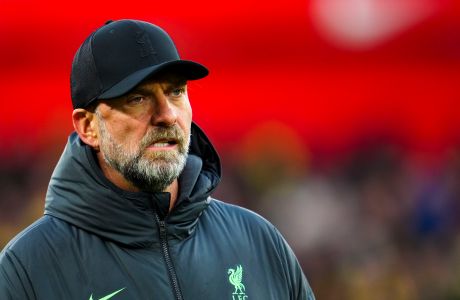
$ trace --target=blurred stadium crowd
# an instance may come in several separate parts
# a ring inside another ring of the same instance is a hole
[[[410,153],[396,143],[380,138],[367,137],[353,150],[324,159],[307,149],[289,128],[280,123],[267,123],[248,135],[238,148],[220,150],[224,167],[223,181],[214,195],[218,198],[251,208],[275,224],[293,247],[309,279],[318,299],[409,299],[460,299],[460,202],[460,148],[450,150],[435,158]],[[4,246],[11,237],[42,214],[47,183],[64,143],[64,139],[51,151],[30,153],[20,152],[6,160],[0,169],[0,247]]]

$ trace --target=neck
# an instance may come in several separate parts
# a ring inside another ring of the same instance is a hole
[[[96,156],[100,167],[103,173],[106,177],[111,182],[118,187],[124,190],[132,192],[138,192],[141,190],[129,181],[125,179],[125,177],[119,172],[107,164],[103,157],[102,152],[98,151]],[[175,204],[177,200],[179,189],[178,179],[175,179],[172,184],[167,187],[163,192],[170,192],[170,200],[169,211],[171,211]]]

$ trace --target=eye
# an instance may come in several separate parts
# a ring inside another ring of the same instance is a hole
[[[134,95],[127,98],[127,103],[133,105],[139,104],[144,102],[145,101],[145,97],[140,95]]]
[[[185,94],[186,89],[185,86],[184,87],[180,87],[171,89],[171,92],[170,90],[169,95],[176,98],[182,96],[184,94]]]

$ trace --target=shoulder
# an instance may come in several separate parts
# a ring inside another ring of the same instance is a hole
[[[13,238],[5,247],[1,253],[1,256],[8,254],[16,257],[20,259],[29,259],[34,260],[41,253],[46,252],[47,249],[55,248],[69,240],[69,234],[71,230],[70,225],[65,222],[53,217],[45,215],[30,225]]]
[[[226,203],[216,199],[211,199],[211,203],[206,211],[208,222],[212,222],[211,226],[218,232],[217,228],[220,228],[227,232],[229,231],[240,236],[241,237],[246,236],[252,240],[255,241],[255,240],[276,243],[281,236],[275,226],[262,216],[255,212],[237,205]]]
[[[17,295],[22,294],[13,299],[30,299],[26,294],[33,295],[30,277],[33,269],[43,270],[47,268],[33,268],[39,265],[45,263],[53,258],[57,255],[61,255],[66,252],[50,246],[53,240],[63,240],[62,225],[59,220],[48,216],[43,216],[21,232],[8,243],[0,253],[0,298],[11,299],[8,292],[10,291]]]
[[[263,217],[257,213],[253,211],[243,207],[237,205],[226,203],[222,201],[212,198],[209,207],[208,212],[223,221],[227,222],[231,221],[247,223],[251,223],[251,224],[269,228],[274,228],[274,226],[267,220]]]

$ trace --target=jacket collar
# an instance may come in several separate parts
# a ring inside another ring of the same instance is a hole
[[[174,239],[183,239],[192,233],[200,215],[209,203],[208,197],[217,186],[220,180],[221,173],[220,160],[214,148],[204,133],[196,124],[192,122],[192,137],[189,155],[185,168],[179,178],[179,195],[174,209],[168,214],[169,201],[170,193],[127,192],[117,187],[104,176],[96,161],[95,155],[89,146],[83,143],[76,133],[72,133],[51,178],[46,197],[45,214],[56,217],[106,239],[132,247],[145,247],[158,241],[158,231],[155,221],[155,213],[165,218],[168,228],[169,238]]]

